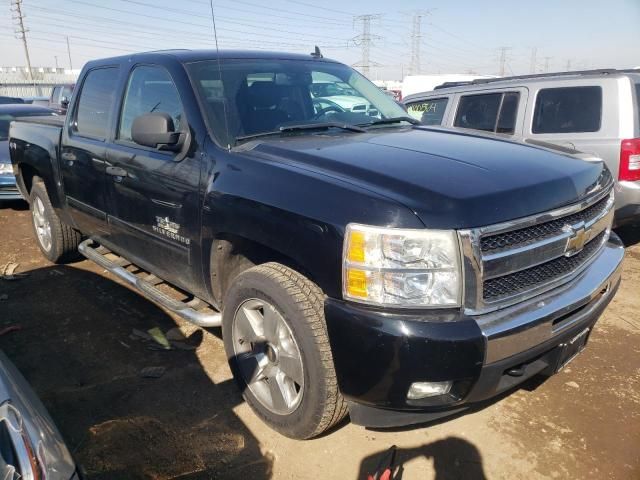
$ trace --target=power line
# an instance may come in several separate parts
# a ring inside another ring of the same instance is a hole
[[[422,41],[422,35],[421,31],[423,18],[431,13],[428,11],[416,11],[413,15],[413,21],[411,37],[411,53],[410,74],[417,75],[421,73],[421,53],[420,49]]]
[[[360,46],[362,50],[362,57],[361,61],[353,65],[353,66],[361,68],[362,72],[365,77],[369,76],[371,64],[370,55],[370,50],[374,40],[382,38],[380,36],[371,34],[371,22],[375,19],[379,19],[382,15],[374,14],[367,14],[354,17],[354,22],[362,22],[362,33],[354,38],[353,40],[355,44]]]
[[[66,40],[67,50],[69,60],[70,70],[74,70],[73,69],[71,54],[70,45],[69,38],[70,37],[66,36]]]
[[[15,32],[17,36],[16,38],[22,41],[24,48],[26,58],[29,78],[33,84],[34,81],[31,64],[26,34],[28,30],[24,27],[24,16],[22,10],[22,0],[11,0],[11,10],[13,13],[12,17],[17,23]]]
[[[505,68],[507,59],[507,52],[512,49],[510,48],[512,47],[503,46],[499,47],[500,55],[500,60],[499,58],[500,65],[499,76],[504,77],[506,72]]]
[[[536,71],[537,65],[537,47],[533,47],[531,53],[530,68],[529,73],[533,75]]]
[[[309,35],[308,33],[283,30],[280,28],[270,28],[261,24],[260,29],[295,35],[305,39],[314,38],[325,40],[326,35]],[[150,18],[167,22],[175,23],[209,29],[209,24],[196,23],[153,15],[154,16],[144,13],[145,18]],[[81,4],[110,11],[132,15],[140,15],[139,12],[103,6],[80,0],[68,0],[74,3]],[[182,9],[164,8],[163,10],[191,17],[202,18],[209,20],[209,16],[190,11],[186,11]],[[119,0],[123,2],[155,9],[157,7],[153,4],[136,0]],[[234,20],[224,20],[229,23],[255,28],[255,26],[242,22],[238,22]],[[229,29],[220,28],[220,31],[225,30],[244,34],[248,32]],[[264,36],[263,31],[260,35]],[[248,2],[239,2],[243,4]]]
[[[324,6],[313,5],[313,4],[296,0],[286,0],[287,2],[297,4],[311,8],[313,8],[321,10],[326,11],[326,7]],[[352,16],[355,14],[352,12],[350,13],[332,8],[331,11],[337,13],[341,13],[347,15]]]
[[[121,25],[130,25],[135,27],[135,33],[131,33],[131,29],[125,29],[103,24],[110,19],[102,19],[102,21],[97,23],[90,20],[91,17],[82,18],[86,26],[74,27],[74,31],[83,32],[100,33],[100,39],[107,37],[115,37],[122,40],[122,35],[126,35],[130,38],[140,38],[144,40],[155,41],[156,37],[168,41],[172,39],[167,37],[167,33],[174,33],[179,36],[183,40],[190,40],[199,44],[212,44],[211,41],[199,34],[190,34],[184,31],[169,29],[162,29],[163,33],[158,33],[158,31],[149,31],[137,26],[137,24],[120,20],[110,20],[115,23]],[[301,45],[298,43],[287,43],[283,41],[271,42],[263,38],[280,38],[279,36],[222,28],[218,28],[219,31],[238,33],[246,36],[242,38],[226,36],[225,40],[237,41],[241,42],[245,45],[252,42],[258,42],[258,44],[270,44],[280,46],[289,46],[293,47]],[[36,17],[46,19],[46,21],[40,20],[37,25],[53,26],[57,28],[67,26],[68,22],[61,24],[62,20],[48,16],[33,15]],[[259,36],[260,40],[246,39],[247,36]],[[157,49],[159,45],[153,45],[145,48]],[[320,44],[325,49],[333,46]],[[340,45],[336,43],[335,47],[344,47],[344,44]],[[289,38],[287,35],[282,38]],[[55,33],[45,31],[45,33]]]

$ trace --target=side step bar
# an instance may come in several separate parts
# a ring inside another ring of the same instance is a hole
[[[157,303],[186,320],[201,327],[220,327],[222,322],[222,314],[216,311],[205,302],[195,297],[188,301],[182,301],[172,298],[157,287],[165,282],[151,273],[141,278],[125,268],[132,263],[101,246],[92,246],[95,242],[89,239],[82,242],[78,248],[79,252],[88,259],[101,266],[133,287],[144,296]],[[108,259],[107,255],[116,256],[115,260]],[[198,311],[194,307],[200,307]]]

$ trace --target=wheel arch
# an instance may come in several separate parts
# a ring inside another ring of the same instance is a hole
[[[253,239],[232,233],[220,233],[211,240],[208,248],[209,254],[208,270],[205,274],[208,289],[211,293],[215,302],[221,309],[224,305],[224,298],[233,280],[236,276],[254,266],[272,262],[284,265],[294,270],[315,282],[312,273],[293,257]]]

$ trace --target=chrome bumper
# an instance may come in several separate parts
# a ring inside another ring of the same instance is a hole
[[[624,247],[619,238],[612,232],[610,239],[585,271],[568,283],[547,293],[507,308],[483,315],[473,316],[480,328],[486,340],[485,364],[489,364],[528,350],[552,339],[573,326],[594,319],[613,297],[621,275],[621,266],[624,255]]]

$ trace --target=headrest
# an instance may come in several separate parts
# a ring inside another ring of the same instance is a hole
[[[248,89],[249,104],[255,108],[269,108],[277,105],[281,99],[281,92],[279,87],[273,81],[255,81]]]

